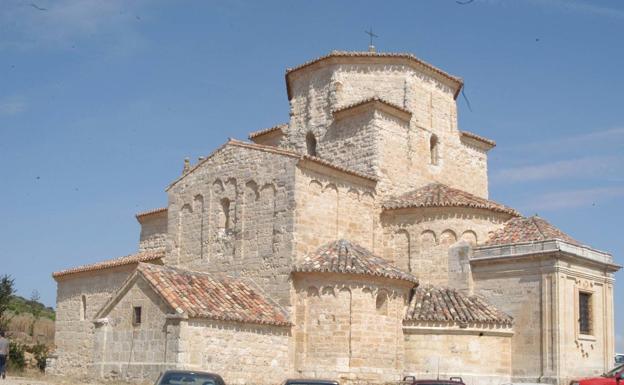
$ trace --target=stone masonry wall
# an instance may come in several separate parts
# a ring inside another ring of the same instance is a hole
[[[449,281],[449,265],[456,262],[449,260],[449,248],[459,240],[463,240],[472,245],[485,241],[489,232],[498,229],[511,216],[486,210],[463,208],[416,208],[412,209],[388,210],[382,214],[381,221],[383,232],[382,256],[397,266],[410,271],[419,278],[422,284],[426,283],[447,286]]]
[[[613,348],[613,315],[611,309],[613,298],[612,278],[601,271],[600,267],[590,266],[577,261],[560,259],[560,255],[552,254],[539,257],[476,264],[472,265],[475,289],[500,309],[514,317],[514,329],[516,333],[512,340],[513,377],[515,381],[544,381],[565,385],[575,377],[601,374],[612,366]],[[578,292],[591,293],[591,319],[592,331],[589,336],[579,333]]]
[[[139,252],[147,251],[154,249],[163,248],[166,246],[167,228],[167,211],[163,212],[152,214],[145,217],[140,220],[141,228],[139,247]]]
[[[612,368],[613,364],[614,350],[613,338],[614,332],[613,307],[613,278],[597,268],[579,263],[562,262],[559,264],[566,267],[560,271],[557,279],[559,288],[559,294],[562,298],[557,310],[560,314],[558,327],[552,329],[560,332],[560,347],[561,373],[567,375],[560,383],[567,384],[572,379],[590,375],[597,376]],[[586,293],[591,295],[590,304],[590,318],[591,332],[587,334],[582,334],[579,329],[579,293]],[[550,289],[557,289],[556,283],[550,281]]]
[[[279,384],[285,379],[291,376],[291,371],[290,326],[257,325],[207,320],[188,320],[181,323],[181,331],[180,350],[178,358],[180,367],[192,370],[201,370],[219,373],[224,379],[227,384],[244,384],[248,385],[259,384]]]
[[[177,358],[179,327],[177,319],[167,319],[166,315],[176,313],[168,307],[143,278],[138,278],[130,288],[105,316],[105,321],[97,324],[95,334],[94,359],[93,373],[95,377],[108,378],[120,378],[128,380],[143,380],[154,381],[163,370],[175,368]],[[133,315],[135,307],[141,307],[141,323],[136,325]]]
[[[512,360],[511,353],[511,332],[501,333],[492,333],[485,329],[476,328],[472,329],[461,329],[457,326],[451,327],[443,325],[431,327],[421,327],[405,327],[405,375],[413,375],[421,379],[427,379],[436,378],[447,379],[452,376],[460,376],[467,385],[497,385],[510,382],[511,377]]]
[[[344,238],[374,251],[374,231],[376,224],[376,211],[374,201],[374,182],[326,169],[298,167],[296,176],[295,247],[296,259],[301,260],[307,253],[315,251],[319,246],[329,242]]]
[[[295,277],[295,288],[296,302],[294,335],[296,348],[295,369],[298,376],[308,377],[337,378],[343,383],[357,382],[380,383],[399,380],[403,365],[403,353],[402,320],[412,283],[352,275],[305,273],[298,273]]]
[[[111,296],[131,274],[136,265],[131,265],[117,268],[76,274],[58,279],[57,286],[57,300],[55,330],[56,359],[53,366],[47,369],[48,373],[77,376],[83,376],[87,375],[93,361],[94,328],[93,321],[95,315]]]
[[[462,142],[457,127],[457,112],[453,92],[446,86],[432,78],[403,65],[359,64],[334,64],[315,69],[293,74],[291,78],[291,121],[281,145],[306,153],[306,136],[309,132],[314,134],[318,142],[317,151],[320,156],[333,162],[358,169],[374,169],[381,178],[379,194],[401,193],[434,181],[441,182],[483,197],[488,197],[487,174],[487,156],[485,152]],[[333,110],[364,100],[375,96],[409,110],[413,114],[409,124],[398,124],[395,119],[376,113],[376,130],[370,130],[370,123],[360,122],[360,129],[347,122],[343,123],[334,121]],[[431,165],[430,140],[433,134],[437,137],[439,158],[438,165]],[[375,152],[370,149],[371,143],[379,143],[379,149]],[[343,156],[354,148],[353,157]],[[377,136],[367,140],[363,138],[368,135]],[[342,146],[337,150],[336,143]],[[342,140],[336,142],[338,135]]]
[[[542,320],[542,274],[539,262],[532,261],[519,264],[508,264],[481,266],[472,265],[475,293],[483,295],[495,306],[513,317],[515,334],[512,339],[511,348],[513,365],[512,376],[514,381],[525,382],[538,382],[542,374],[542,356],[541,352],[542,340],[541,324]]]
[[[169,201],[168,217],[169,241],[166,263],[182,267],[251,278],[282,306],[289,306],[289,277],[291,266],[293,227],[295,165],[297,158],[227,144],[195,170],[168,189]]]

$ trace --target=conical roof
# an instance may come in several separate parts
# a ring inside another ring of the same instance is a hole
[[[545,220],[537,216],[521,217],[511,219],[505,223],[504,227],[492,233],[484,245],[497,245],[550,240],[557,239],[573,244],[581,246],[582,244]]]
[[[396,267],[386,260],[373,254],[373,253],[363,247],[344,239],[331,242],[322,246],[313,253],[305,257],[302,263],[294,268],[294,272],[322,272],[346,274],[367,275],[402,280],[414,283],[418,283],[417,277]]]

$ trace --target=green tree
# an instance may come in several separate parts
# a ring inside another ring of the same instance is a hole
[[[9,325],[10,319],[7,311],[12,297],[14,293],[14,280],[8,275],[4,275],[0,277],[0,330],[7,330]]]

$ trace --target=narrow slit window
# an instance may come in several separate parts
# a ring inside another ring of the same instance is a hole
[[[86,319],[87,307],[86,295],[82,295],[81,298],[80,318],[83,322]]]
[[[439,143],[438,139],[436,135],[432,135],[430,139],[430,163],[433,165],[437,165],[439,162]]]
[[[142,322],[142,309],[140,306],[137,306],[133,307],[133,324],[136,325],[140,325]]]
[[[311,156],[317,156],[317,150],[316,152],[317,143],[316,139],[313,133],[312,132],[308,132],[306,136],[307,153]]]
[[[580,333],[588,335],[592,334],[592,326],[591,297],[590,293],[579,292],[579,329]]]

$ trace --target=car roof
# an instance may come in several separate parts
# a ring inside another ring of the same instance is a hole
[[[307,379],[303,378],[305,379],[288,379],[284,382],[287,384],[296,383],[319,384],[337,384],[339,383],[335,380],[315,379]]]
[[[197,374],[211,376],[218,377],[220,378],[221,376],[215,373],[201,371],[189,370],[166,370],[163,374],[163,375],[168,373],[181,374]]]
[[[442,385],[451,384],[455,385],[459,384],[463,384],[463,382],[462,381],[444,380],[434,380],[418,379],[420,380],[415,380],[411,382],[414,384],[437,384]]]

